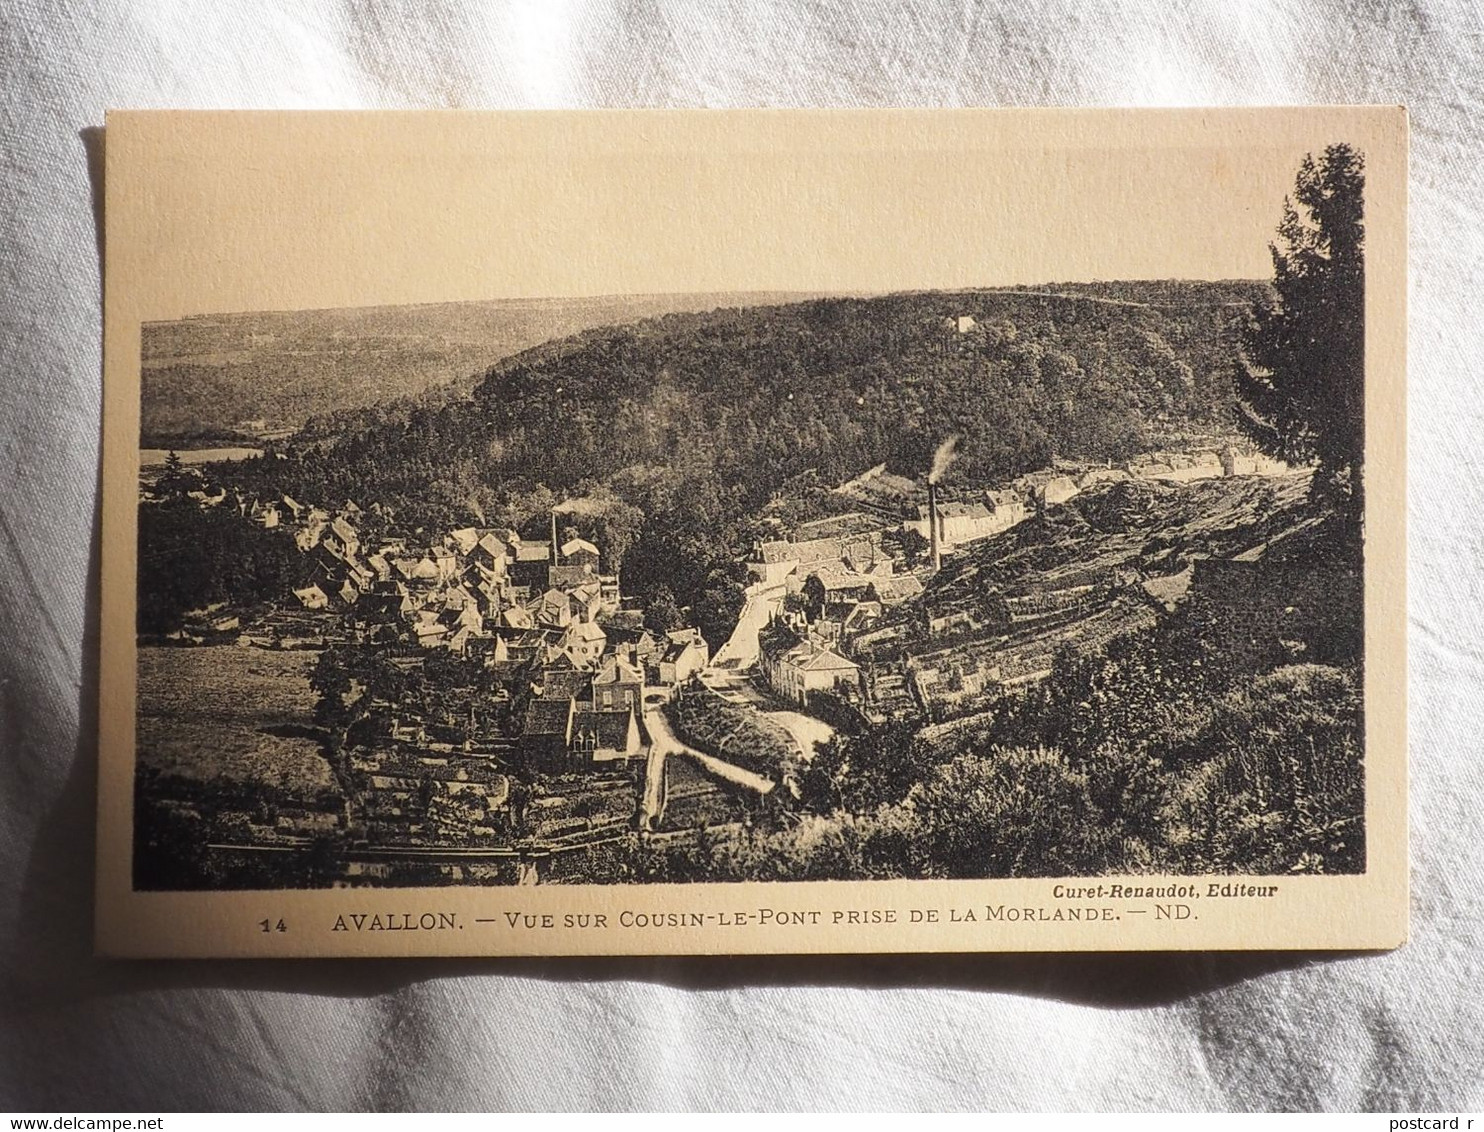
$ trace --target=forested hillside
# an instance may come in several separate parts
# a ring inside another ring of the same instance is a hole
[[[1189,300],[1170,308],[1028,292],[921,293],[672,315],[551,341],[493,366],[468,397],[407,417],[374,408],[343,415],[338,435],[305,453],[288,475],[302,490],[326,499],[359,492],[436,522],[497,511],[507,490],[544,485],[567,492],[585,480],[642,481],[659,469],[761,502],[783,479],[813,467],[826,479],[843,478],[885,458],[903,472],[920,472],[945,434],[962,435],[958,475],[971,481],[1010,475],[1044,464],[1050,456],[1120,457],[1142,448],[1152,434],[1228,423],[1230,348],[1224,337],[1234,291],[1260,292],[1261,284],[1177,284]],[[948,320],[967,315],[976,323],[960,334]],[[1211,287],[1210,303],[1196,302],[1201,287]]]
[[[1104,296],[1017,290],[913,293],[674,314],[549,341],[492,366],[469,394],[428,409],[384,405],[343,413],[332,437],[302,437],[287,448],[288,460],[269,459],[235,466],[234,476],[272,492],[391,506],[400,525],[437,527],[541,520],[554,498],[582,492],[599,500],[590,512],[608,551],[623,557],[627,589],[644,596],[662,581],[718,631],[739,603],[736,561],[751,539],[739,524],[789,479],[809,471],[831,484],[883,461],[910,475],[924,471],[936,446],[951,433],[961,437],[954,477],[984,483],[1047,465],[1053,455],[1117,460],[1170,436],[1229,429],[1232,403],[1229,327],[1244,309],[1232,296],[1263,293],[1259,283],[1092,284]],[[1127,295],[1178,296],[1179,305],[1153,306],[1121,297]]]
[[[666,295],[438,303],[337,309],[212,314],[144,325],[141,337],[142,447],[200,446],[213,441],[247,439],[258,433],[308,428],[322,435],[340,429],[347,410],[400,403],[404,412],[417,403],[439,405],[466,395],[487,368],[502,359],[541,342],[586,329],[671,312],[808,296],[712,294]]]

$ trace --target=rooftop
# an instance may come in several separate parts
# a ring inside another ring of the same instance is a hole
[[[632,707],[622,711],[575,711],[572,717],[571,734],[574,738],[581,736],[592,736],[598,749],[624,749],[628,743],[630,727],[633,720]]]
[[[574,709],[573,699],[569,696],[558,699],[533,699],[527,709],[523,734],[527,736],[561,736],[566,739]]]

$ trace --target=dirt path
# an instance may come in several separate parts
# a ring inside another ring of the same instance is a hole
[[[651,746],[646,763],[644,786],[641,798],[640,825],[643,830],[655,830],[662,820],[667,792],[665,786],[665,761],[668,753],[657,740]],[[646,718],[646,723],[654,736],[653,723]]]
[[[785,586],[781,583],[766,587],[759,581],[748,588],[746,602],[731,636],[716,653],[712,660],[712,666],[729,668],[739,671],[750,668],[756,663],[759,653],[758,634],[774,613],[781,609]]]
[[[809,762],[813,757],[819,745],[829,742],[835,736],[835,730],[832,726],[817,718],[793,711],[773,711],[764,713],[784,727],[794,738],[800,747],[803,759]]]
[[[714,694],[735,705],[750,707],[764,717],[773,720],[786,730],[798,745],[801,757],[806,761],[811,760],[818,744],[830,741],[835,736],[835,729],[828,723],[803,713],[786,709],[774,709],[766,698],[744,677],[733,671],[721,671],[711,668],[702,672],[702,681]]]
[[[701,752],[683,743],[675,737],[663,715],[658,710],[645,713],[645,723],[653,740],[646,770],[645,797],[645,821],[651,820],[649,802],[651,794],[662,804],[662,785],[651,786],[651,775],[658,775],[662,781],[664,759],[672,755],[683,755],[694,760],[704,769],[716,777],[764,795],[772,791],[776,784],[770,779]]]

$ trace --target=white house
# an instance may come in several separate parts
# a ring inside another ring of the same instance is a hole
[[[676,634],[670,634],[670,641],[658,664],[660,684],[680,685],[704,669],[708,662],[707,651],[703,642],[698,643],[696,639],[686,636],[676,641]]]
[[[806,703],[810,693],[820,691],[842,691],[859,688],[861,675],[859,666],[832,649],[804,639],[780,621],[774,621],[760,635],[760,657],[761,665],[771,687],[782,696],[801,704]]]
[[[312,610],[322,610],[328,607],[329,601],[328,595],[316,584],[311,584],[307,586],[293,591],[295,597],[304,608]]]
[[[595,623],[583,621],[571,624],[562,635],[560,645],[561,649],[577,667],[589,667],[600,658],[606,646],[607,640],[605,631]]]

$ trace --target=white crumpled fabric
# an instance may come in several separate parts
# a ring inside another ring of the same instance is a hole
[[[0,903],[5,964],[0,990],[0,1107],[49,1111],[325,1108],[903,1108],[1484,1109],[1483,836],[1479,833],[1484,690],[1484,480],[1480,476],[1480,266],[1484,244],[1480,13],[1465,0],[1388,5],[1291,0],[1203,7],[1142,0],[986,5],[923,2],[477,2],[393,6],[288,0],[2,1],[0,17]],[[107,963],[91,958],[100,334],[96,129],[107,107],[277,108],[1304,104],[1407,103],[1413,118],[1410,453],[1413,938],[1396,954],[457,962]]]

